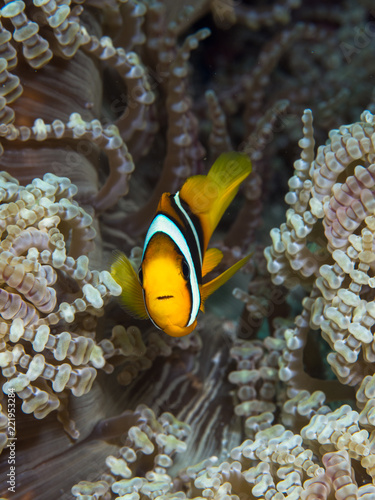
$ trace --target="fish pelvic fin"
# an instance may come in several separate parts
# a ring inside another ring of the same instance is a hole
[[[219,156],[211,168],[207,175],[200,175],[189,177],[180,190],[180,196],[189,206],[192,212],[197,215],[201,223],[204,235],[204,248],[206,248],[212,234],[227,208],[235,196],[242,181],[250,174],[252,167],[250,158],[245,153],[229,152]]]
[[[138,319],[148,319],[149,317],[144,302],[143,293],[141,285],[139,282],[137,274],[130,261],[122,252],[116,252],[115,259],[111,266],[110,272],[115,281],[122,287],[122,291],[120,298],[121,303],[125,310],[132,316]]]
[[[251,253],[236,263],[217,277],[211,281],[207,283],[202,285],[200,289],[201,293],[201,309],[204,313],[204,304],[207,298],[219,288],[235,274],[250,258],[252,254]]]
[[[209,249],[208,249],[204,256],[203,260],[202,269],[202,277],[203,277],[215,268],[221,261],[223,257],[223,254],[221,250],[215,248],[211,248]]]

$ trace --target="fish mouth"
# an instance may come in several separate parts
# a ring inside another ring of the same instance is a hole
[[[158,295],[157,300],[163,300],[173,298],[173,295],[165,295],[163,296],[159,296]]]

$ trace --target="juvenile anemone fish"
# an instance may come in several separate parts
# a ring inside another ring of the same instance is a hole
[[[246,256],[213,280],[203,284],[202,278],[219,264],[223,256],[220,250],[214,248],[206,249],[212,234],[228,206],[235,196],[241,183],[251,173],[251,162],[247,155],[232,152],[223,154],[216,160],[207,175],[198,175],[188,178],[177,194],[164,193],[161,198],[155,215],[146,234],[141,265],[137,274],[132,265],[124,254],[118,255],[111,268],[111,274],[123,290],[121,299],[125,309],[133,316],[140,319],[150,318],[154,325],[168,334],[177,337],[189,334],[197,326],[197,317],[199,310],[204,311],[205,300],[239,270],[251,256]]]

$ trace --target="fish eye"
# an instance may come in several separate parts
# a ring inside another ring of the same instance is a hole
[[[190,269],[188,264],[186,260],[184,258],[182,261],[182,271],[184,278],[188,279],[190,275]]]
[[[142,287],[143,285],[143,276],[142,267],[140,267],[138,271],[138,275],[139,281]]]

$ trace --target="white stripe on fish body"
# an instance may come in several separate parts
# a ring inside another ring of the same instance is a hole
[[[179,193],[178,191],[174,196],[174,200],[176,204],[185,217],[188,222],[193,234],[195,239],[200,261],[201,269],[202,267],[202,256],[200,242],[195,226],[189,215],[188,215],[186,211],[183,207],[180,200]]]
[[[149,242],[154,235],[158,232],[162,232],[171,238],[181,252],[187,263],[190,271],[189,276],[190,286],[192,293],[192,302],[189,320],[185,326],[187,327],[192,325],[198,314],[201,300],[197,277],[195,268],[190,250],[185,238],[178,227],[170,218],[163,214],[158,214],[153,220],[146,235],[142,258],[142,262]]]

